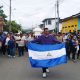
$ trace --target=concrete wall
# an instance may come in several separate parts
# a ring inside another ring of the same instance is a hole
[[[51,30],[55,29],[55,20],[51,20],[51,25],[48,25],[48,20],[47,20],[43,23],[45,24],[45,28],[49,28],[47,29]]]
[[[78,22],[78,18],[74,18],[70,19],[66,21],[62,22],[62,33],[66,33],[70,31],[70,29],[72,33],[74,29],[75,30],[77,31],[78,29],[78,24],[79,26]]]

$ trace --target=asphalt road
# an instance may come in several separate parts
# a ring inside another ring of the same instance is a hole
[[[35,68],[32,68],[30,64],[27,56],[21,57],[17,57],[13,59],[11,58],[6,57],[8,56],[0,56],[0,80],[45,80],[45,78],[42,78],[42,71],[39,67],[39,69]],[[70,61],[66,64],[57,66],[58,67],[50,68],[50,73],[46,74],[48,75],[46,79],[47,80],[80,80],[80,60],[76,63],[72,63],[74,62]]]

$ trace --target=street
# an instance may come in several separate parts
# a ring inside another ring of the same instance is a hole
[[[42,74],[41,69],[33,68],[31,66],[28,59],[28,56],[25,55],[24,57],[18,57],[11,59],[13,58],[9,58],[6,56],[0,56],[0,80],[45,80],[45,78],[42,78]],[[47,80],[80,80],[80,60],[76,63],[72,63],[74,62],[70,61],[66,64],[61,65],[54,68],[50,68],[50,73],[48,73],[48,75],[46,79]]]

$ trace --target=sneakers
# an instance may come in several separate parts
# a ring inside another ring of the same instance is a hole
[[[7,56],[10,57],[10,55]]]
[[[15,58],[15,56],[8,55],[9,58]]]
[[[49,73],[50,72],[49,69],[46,69],[46,72]]]
[[[75,63],[78,61],[74,60],[72,61]]]
[[[48,74],[50,72],[49,69],[45,69],[47,70],[43,74],[43,78],[46,78],[47,76],[47,74],[45,73],[47,72]]]
[[[15,58],[15,56],[12,57]]]
[[[12,58],[12,56],[10,55],[7,56],[10,58]]]
[[[43,73],[43,78],[46,78],[47,77],[46,73]]]

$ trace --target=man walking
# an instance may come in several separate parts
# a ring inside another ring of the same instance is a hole
[[[53,44],[60,43],[60,41],[58,41],[56,37],[54,35],[50,34],[48,28],[44,28],[44,30],[43,34],[36,39],[31,42],[33,42],[41,44]],[[42,68],[43,74],[44,79],[47,75],[46,74],[46,72],[49,72],[49,70],[46,66],[45,68]]]

